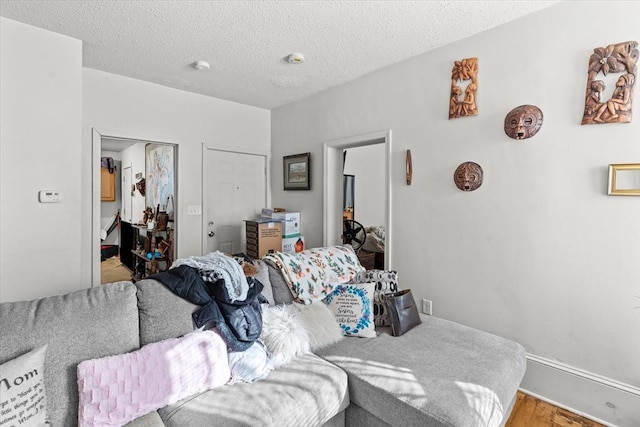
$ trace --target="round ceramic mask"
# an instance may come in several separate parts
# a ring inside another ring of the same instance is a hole
[[[522,140],[532,137],[538,132],[542,125],[543,121],[543,116],[542,112],[538,107],[531,105],[521,105],[510,111],[505,118],[504,127],[505,133],[510,137],[517,140]]]
[[[459,165],[454,174],[454,182],[459,189],[463,191],[472,191],[481,186],[483,178],[483,170],[477,163],[471,162],[466,162]]]

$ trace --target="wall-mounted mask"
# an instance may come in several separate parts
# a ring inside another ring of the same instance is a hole
[[[459,189],[463,191],[472,191],[481,186],[483,178],[483,170],[477,163],[471,162],[466,162],[459,165],[454,174],[454,182]]]
[[[517,140],[522,140],[532,137],[538,132],[542,125],[543,121],[543,116],[542,112],[538,107],[531,105],[521,105],[510,111],[505,118],[504,127],[505,133],[510,137]]]

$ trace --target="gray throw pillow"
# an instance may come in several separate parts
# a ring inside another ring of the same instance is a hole
[[[257,270],[257,274],[253,277],[256,279],[263,285],[262,295],[267,299],[270,305],[275,305],[274,297],[270,280],[268,267],[264,261],[260,260],[253,260],[252,262]]]
[[[270,282],[273,294],[274,303],[275,305],[292,303],[294,300],[292,293],[279,268],[269,261],[264,261],[268,268]]]

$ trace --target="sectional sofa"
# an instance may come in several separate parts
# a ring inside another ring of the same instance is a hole
[[[272,371],[261,381],[220,386],[185,398],[129,422],[130,426],[322,426],[504,426],[515,400],[516,392],[525,371],[525,353],[522,346],[510,340],[432,316],[422,316],[422,324],[400,337],[393,337],[387,327],[377,327],[377,338],[347,337],[313,354],[307,353]],[[77,425],[79,400],[77,368],[84,361],[133,352],[149,344],[184,336],[194,330],[191,314],[198,306],[178,297],[157,280],[147,279],[135,283],[121,282],[98,286],[63,295],[35,300],[0,304],[0,364],[4,363],[45,344],[44,380],[49,417],[54,427]],[[292,298],[279,271],[269,265],[267,275],[262,278],[270,289],[274,304],[291,303]]]

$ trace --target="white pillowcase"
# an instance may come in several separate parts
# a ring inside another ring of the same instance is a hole
[[[0,420],[3,420],[2,425],[15,425],[23,427],[32,427],[48,425],[47,403],[44,385],[44,364],[47,344],[0,365],[0,401],[10,403],[1,407],[2,413]]]
[[[297,307],[300,312],[300,316],[305,328],[309,334],[311,351],[314,352],[337,342],[344,338],[342,331],[333,314],[325,304],[321,302],[316,302],[306,305],[297,304]]]
[[[330,294],[325,298],[325,302],[329,307],[343,331],[344,335],[370,338],[375,338],[377,335],[375,329],[373,309],[373,303],[375,287],[375,283],[361,283],[359,284],[340,284],[335,286]]]
[[[229,361],[229,365],[231,372],[231,379],[228,384],[232,384],[239,382],[251,383],[263,379],[268,375],[272,368],[269,359],[269,354],[264,344],[258,339],[254,344],[245,351],[237,352],[230,352],[228,355]]]
[[[297,356],[315,351],[339,341],[343,338],[342,331],[333,314],[326,305],[320,302],[305,305],[296,303],[271,306],[262,305],[263,325],[261,340],[265,345],[270,354],[270,363],[273,368],[285,365]]]
[[[270,361],[274,368],[288,364],[294,357],[311,352],[309,335],[299,315],[299,311],[294,304],[286,304],[284,305],[266,306],[262,304],[263,310],[262,314],[263,320],[263,326],[260,338],[266,346],[271,356]]]

